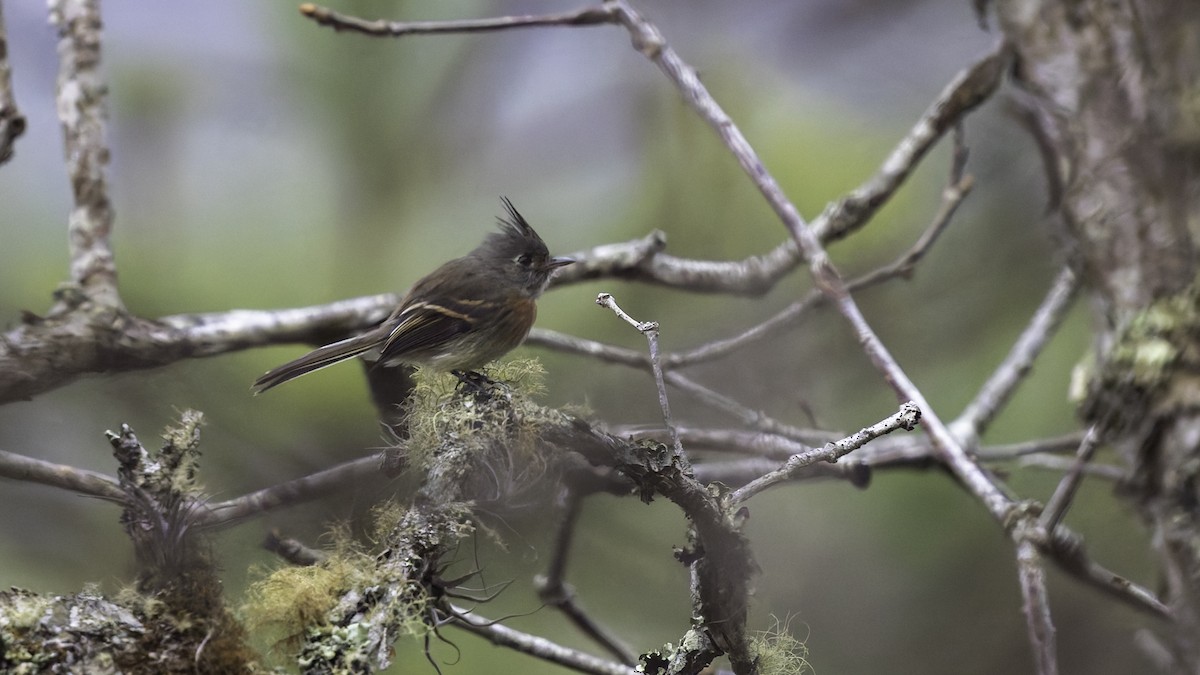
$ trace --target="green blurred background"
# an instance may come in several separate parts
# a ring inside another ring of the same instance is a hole
[[[440,262],[469,250],[490,227],[503,193],[512,199],[558,254],[665,230],[675,255],[728,260],[768,251],[786,232],[714,137],[618,28],[544,29],[485,35],[376,40],[324,30],[300,18],[292,2],[151,3],[111,0],[104,4],[116,249],[123,298],[140,315],[298,306],[402,289]],[[762,570],[752,608],[752,629],[783,624],[808,647],[817,673],[1014,673],[1031,669],[1011,547],[997,525],[944,474],[879,472],[867,491],[831,482],[784,487],[753,500],[748,530]],[[807,218],[867,177],[949,79],[996,38],[978,30],[968,2],[751,0],[739,4],[671,0],[640,4],[730,113]],[[215,499],[225,499],[359,456],[383,443],[357,367],[337,367],[252,399],[247,387],[258,373],[303,351],[282,347],[87,380],[0,410],[0,448],[109,473],[115,471],[102,431],[129,422],[147,443],[185,407],[207,413],[202,477]],[[966,128],[977,189],[913,280],[861,293],[868,319],[944,418],[954,417],[1007,350],[1038,303],[1056,270],[1036,152],[999,99],[971,117]],[[5,8],[18,102],[31,127],[0,174],[0,322],[12,326],[22,310],[44,311],[66,271],[65,223],[69,200],[54,109],[55,39],[40,3],[7,2]],[[685,540],[685,522],[671,505],[597,496],[586,503],[570,576],[584,605],[641,651],[678,639],[687,628],[687,578],[670,553]],[[864,359],[845,323],[824,309],[768,343],[691,371],[698,380],[793,424],[806,424],[805,405],[829,428],[854,430],[894,412],[894,397]],[[4,480],[0,485],[0,583],[64,594],[92,581],[111,591],[131,580],[131,559],[112,505],[43,487]],[[660,320],[666,348],[686,348],[735,333],[783,308],[809,286],[800,272],[758,300],[708,296],[614,281],[558,288],[543,299],[538,325],[641,350],[645,341],[592,302],[597,290],[610,291],[636,318]],[[1127,673],[1145,669],[1131,638],[1148,620],[1051,571],[1051,592],[1064,672]],[[269,528],[316,543],[335,521],[360,521],[377,500],[405,491],[404,482],[379,484],[240,525],[216,538],[231,602],[275,560],[258,546]],[[1002,444],[1074,430],[1065,383],[1088,343],[1086,314],[1078,307],[985,442]],[[515,581],[484,613],[533,612],[510,625],[591,650],[556,613],[539,608],[529,580],[546,567],[552,513],[505,522],[506,550],[480,543],[488,582]],[[623,368],[527,347],[549,370],[548,405],[585,404],[611,423],[653,423],[659,415],[650,378]],[[869,227],[831,251],[850,275],[882,264],[911,244],[937,208],[949,154],[940,148]],[[1145,535],[1108,486],[1087,481],[1069,518],[1101,562],[1144,583],[1155,583]],[[361,1],[334,7],[366,16],[425,20],[561,10],[559,3]],[[462,653],[453,672],[560,672],[464,634],[453,636]],[[1057,476],[1017,470],[1011,484],[1023,496],[1045,500]],[[672,401],[678,419],[695,424],[737,424],[677,394]],[[394,671],[431,672],[417,644],[401,642]],[[435,657],[453,661],[456,651],[442,644]]]

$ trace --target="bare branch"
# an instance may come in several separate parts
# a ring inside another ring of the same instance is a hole
[[[962,431],[974,437],[982,433],[1009,399],[1017,386],[1032,369],[1033,362],[1056,331],[1072,305],[1078,286],[1078,281],[1074,273],[1068,268],[1064,268],[1054,281],[1049,292],[1005,358],[972,401],[966,406],[955,422],[956,428],[963,427]]]
[[[0,451],[0,477],[29,482],[34,482],[113,501],[121,501],[125,495],[118,485],[117,479],[101,473],[46,461],[5,451]]]
[[[1049,600],[1045,582],[1045,572],[1037,549],[1031,540],[1018,536],[1017,549],[1017,563],[1021,589],[1024,601],[1023,606],[1029,638],[1033,650],[1038,675],[1054,675],[1058,673],[1055,633],[1049,607]]]
[[[637,671],[630,667],[598,658],[558,644],[541,637],[515,630],[498,622],[486,619],[471,611],[458,607],[453,607],[452,624],[486,639],[496,645],[506,647],[580,672],[598,675],[636,675]]]
[[[394,294],[381,294],[343,300],[322,305],[276,310],[232,310],[224,312],[167,316],[158,320],[159,328],[150,332],[146,339],[158,344],[176,342],[188,350],[187,356],[212,356],[255,346],[309,341],[316,337],[318,342],[328,335],[339,336],[373,326],[383,320],[394,308],[398,301]]]
[[[978,61],[962,71],[953,79],[884,162],[878,173],[870,180],[839,201],[831,205],[811,225],[816,237],[823,242],[841,238],[869,220],[900,186],[932,146],[967,113],[987,99],[997,88],[1009,59],[1009,46],[1003,42],[999,42]]]
[[[996,461],[1016,459],[1029,455],[1042,454],[1066,453],[1076,450],[1083,439],[1083,434],[1079,432],[1074,432],[1062,436],[1010,444],[979,448],[975,455],[984,461]]]
[[[566,283],[599,278],[617,278],[640,281],[700,293],[721,293],[746,296],[760,296],[771,290],[782,279],[797,268],[800,260],[794,241],[786,240],[763,255],[754,255],[738,261],[717,261],[679,258],[662,252],[666,244],[666,234],[656,230],[647,238],[626,243],[605,245],[571,255],[579,262],[562,270],[556,278],[556,283]]]
[[[650,360],[656,384],[660,407],[663,415],[664,423],[668,431],[675,452],[681,456],[685,455],[677,432],[672,422],[669,401],[666,390],[663,371],[659,354],[659,326],[657,322],[638,322],[620,308],[610,293],[600,293],[596,299],[597,304],[608,309],[635,328],[646,337],[649,347]]]
[[[613,467],[632,480],[645,501],[659,493],[681,508],[690,520],[694,534],[691,544],[679,555],[693,574],[693,628],[703,636],[695,648],[688,647],[686,657],[703,667],[722,651],[728,654],[736,672],[751,672],[753,661],[747,642],[745,627],[750,578],[754,565],[747,541],[740,531],[742,516],[741,511],[731,512],[730,504],[712,493],[690,473],[687,460],[667,445],[633,443],[595,429],[583,420],[563,415],[561,423],[543,425],[538,434],[547,442],[577,452],[593,464]]]
[[[340,13],[308,3],[299,6],[301,13],[320,25],[377,37],[397,37],[420,34],[466,33],[536,27],[595,25],[611,22],[609,13],[602,8],[586,8],[573,12],[549,15],[506,16],[481,19],[448,21],[398,22],[379,20],[371,21]]]
[[[382,454],[374,454],[342,463],[312,474],[266,488],[229,500],[208,505],[207,511],[199,520],[208,527],[234,524],[247,518],[319,498],[339,489],[345,488],[370,477],[383,478],[380,469]]]
[[[249,347],[341,335],[375,325],[395,306],[395,296],[379,295],[341,301],[321,306],[278,310],[235,310],[219,313],[169,316],[156,321],[136,318],[119,309],[96,308],[44,318],[26,314],[24,323],[0,336],[0,403],[27,399],[68,383],[84,373],[121,372],[158,367],[187,358],[219,355]]]
[[[663,373],[664,382],[676,388],[697,400],[716,409],[729,413],[747,425],[756,429],[792,438],[805,439],[809,432],[776,420],[763,412],[746,407],[735,400],[703,386],[680,373],[673,370]],[[530,335],[528,342],[560,351],[596,357],[604,361],[643,369],[649,366],[650,359],[642,353],[627,349],[548,330],[534,328]],[[673,356],[667,353],[664,360],[670,365]]]
[[[804,441],[800,441],[774,433],[737,429],[701,428],[689,428],[679,427],[680,437],[696,448],[748,454],[778,462],[785,461],[794,455],[814,451],[814,445],[822,445],[840,440],[844,436],[833,432],[811,430],[798,430],[806,437]],[[644,432],[640,433],[631,430],[628,434],[631,438],[647,437],[656,432]]]
[[[551,330],[534,327],[527,338],[526,344],[542,346],[555,351],[594,357],[602,361],[632,367],[649,368],[649,358],[645,353],[584,338],[569,335]]]
[[[1049,533],[1053,533],[1058,526],[1070,505],[1076,490],[1084,475],[1083,469],[1090,461],[1100,441],[1099,432],[1094,424],[1086,433],[1079,447],[1071,468],[1059,483],[1051,497],[1046,503],[1039,520],[1040,525]]]
[[[812,450],[791,456],[784,465],[735,491],[728,498],[731,504],[738,504],[770,487],[789,480],[806,467],[817,462],[835,462],[840,458],[859,448],[874,439],[898,429],[913,430],[921,418],[921,410],[914,404],[910,402],[904,404],[897,413],[840,441],[830,443],[818,450]]]
[[[60,65],[57,84],[57,108],[64,135],[64,154],[74,202],[68,225],[71,264],[70,277],[92,302],[102,306],[117,307],[121,304],[117,289],[116,268],[109,237],[113,223],[113,214],[104,174],[110,155],[105,137],[107,88],[100,70],[101,22],[98,0],[51,0],[50,5],[50,22],[58,28]]]
[[[593,619],[577,601],[574,587],[565,581],[566,566],[582,501],[581,496],[572,491],[566,496],[566,507],[557,533],[554,553],[546,574],[535,577],[534,584],[540,599],[545,603],[559,610],[582,632],[623,663],[630,666],[637,665],[637,654],[616,635]]]
[[[961,133],[955,132],[955,158],[952,164],[950,181],[944,191],[942,204],[931,224],[913,246],[892,263],[847,283],[852,291],[897,277],[910,275],[917,264],[949,224],[954,213],[970,191],[974,180],[962,174],[966,151],[961,140]],[[677,368],[716,359],[753,344],[771,334],[799,321],[808,310],[824,302],[827,298],[815,290],[768,319],[734,336],[713,341],[686,351],[663,353],[663,363],[670,368]],[[562,351],[592,356],[602,360],[635,367],[649,367],[649,361],[642,353],[542,329],[533,329],[528,342]],[[577,259],[587,260],[588,253],[576,254]],[[662,260],[663,256],[656,256],[654,261]],[[794,254],[794,241],[789,241]],[[687,285],[688,290],[696,290],[693,286]],[[722,274],[727,281],[730,275]]]
[[[735,488],[743,486],[779,468],[779,461],[760,458],[748,458],[728,461],[698,461],[692,466],[696,479],[705,484],[717,482],[729,487]],[[872,473],[868,466],[856,460],[850,460],[833,464],[820,462],[807,466],[790,477],[791,482],[821,478],[846,480],[856,487],[864,488],[869,485]]]
[[[303,566],[318,565],[329,557],[325,552],[312,548],[295,539],[282,537],[278,530],[271,530],[262,544],[264,549],[275,554],[284,560],[294,565]]]
[[[3,13],[3,7],[0,5],[0,164],[6,163],[13,155],[13,147],[17,138],[24,133],[26,126],[26,120],[17,107],[11,80],[11,69],[8,58],[7,36]]]
[[[1022,457],[1019,462],[1019,466],[1023,468],[1043,469],[1060,472],[1071,472],[1075,467],[1077,461],[1073,458],[1067,458],[1048,455],[1039,453]],[[1128,470],[1119,466],[1093,463],[1088,463],[1080,467],[1080,472],[1085,475],[1094,477],[1120,484],[1129,481],[1131,476]]]
[[[659,67],[676,87],[688,105],[712,128],[789,231],[809,266],[816,284],[851,325],[868,357],[900,397],[916,402],[924,416],[926,429],[947,464],[998,521],[1004,522],[1012,505],[1009,499],[968,455],[879,339],[861,313],[813,229],[809,227],[773,177],[767,170],[740,130],[708,92],[694,70],[683,61],[666,42],[659,30],[644,19],[623,0],[612,0],[606,4],[630,33],[635,48]],[[983,59],[999,69],[1007,60],[1007,50],[997,49]]]
[[[1154,592],[1132,581],[1101,566],[1088,556],[1080,536],[1060,524],[1051,536],[1039,526],[1032,530],[1040,551],[1054,559],[1058,567],[1080,581],[1138,610],[1160,619],[1172,619],[1172,612]],[[1041,537],[1050,537],[1046,541]]]
[[[958,208],[969,194],[974,185],[974,177],[964,174],[965,162],[967,152],[963,140],[962,126],[957,125],[953,136],[954,140],[954,150],[949,181],[943,191],[941,204],[930,225],[909,250],[893,263],[863,276],[850,282],[847,287],[852,291],[899,276],[910,277],[919,262],[949,225]]]

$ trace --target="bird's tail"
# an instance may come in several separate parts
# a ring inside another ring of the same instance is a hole
[[[363,354],[378,346],[379,338],[375,331],[366,333],[329,344],[312,351],[305,355],[272,369],[255,380],[251,390],[256,394],[263,392],[280,384],[309,373]]]

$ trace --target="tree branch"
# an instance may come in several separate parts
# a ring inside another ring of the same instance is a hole
[[[288,481],[229,500],[209,504],[199,521],[206,526],[220,526],[234,524],[250,517],[320,498],[336,490],[346,488],[371,477],[383,478],[380,470],[381,454],[374,454],[342,463],[300,478]]]
[[[319,306],[278,310],[235,310],[217,313],[168,316],[156,321],[134,317],[122,310],[82,303],[74,311],[43,318],[26,313],[22,324],[0,336],[0,403],[27,399],[66,384],[86,373],[122,372],[164,366],[186,358],[214,356],[255,346],[338,336],[366,328],[383,319],[395,305],[395,295],[379,295],[346,300]]]
[[[379,20],[373,21],[339,13],[307,2],[299,6],[300,13],[320,25],[377,37],[397,37],[424,34],[468,33],[534,27],[595,25],[612,21],[603,8],[585,8],[572,12],[550,15],[505,16],[492,18],[450,21],[403,22]]]
[[[50,462],[5,451],[0,451],[0,477],[21,481],[38,483],[112,501],[121,501],[125,495],[118,485],[116,478],[101,473]]]
[[[956,429],[969,434],[969,443],[973,444],[975,439],[984,431],[1031,370],[1035,360],[1049,340],[1055,333],[1071,307],[1079,286],[1076,276],[1069,268],[1064,268],[1055,279],[1046,297],[1005,358],[954,422]]]
[[[1038,550],[1031,541],[1022,537],[1018,537],[1017,548],[1017,562],[1020,585],[1024,601],[1023,606],[1030,643],[1033,649],[1037,675],[1056,675],[1058,671],[1054,626],[1051,618],[1048,595],[1045,583],[1045,574]]]
[[[892,152],[872,179],[830,206],[812,223],[811,228],[818,239],[825,242],[842,238],[868,221],[890,198],[903,183],[924,156],[948,130],[956,126],[962,117],[990,97],[998,86],[1010,57],[1010,48],[1001,40],[978,61],[956,75]]]
[[[590,616],[578,602],[574,587],[565,581],[567,561],[582,503],[582,496],[568,487],[565,507],[555,539],[555,548],[546,574],[535,577],[534,584],[539,597],[544,603],[557,609],[583,633],[624,664],[630,666],[637,664],[637,654],[621,639]]]
[[[542,637],[515,630],[496,621],[486,619],[464,608],[454,607],[452,614],[452,625],[482,637],[495,645],[509,648],[580,672],[598,675],[635,675],[639,672],[631,667],[597,658],[552,642]]]
[[[110,155],[105,136],[107,87],[100,69],[101,43],[101,19],[98,0],[51,0],[50,5],[50,22],[58,28],[60,66],[57,83],[57,108],[64,135],[64,154],[74,202],[68,225],[71,281],[79,286],[91,302],[105,307],[120,307],[114,258],[109,238],[113,223],[113,214],[104,174]]]
[[[731,504],[739,504],[767,488],[792,479],[805,468],[817,462],[834,462],[876,438],[899,429],[911,430],[915,429],[921,417],[921,410],[912,402],[903,404],[898,412],[879,422],[839,441],[830,443],[818,450],[811,450],[791,456],[782,466],[767,474],[734,491],[729,497]]]

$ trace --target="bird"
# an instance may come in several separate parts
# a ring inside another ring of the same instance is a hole
[[[552,257],[545,243],[507,197],[501,197],[507,216],[497,217],[498,231],[489,233],[475,249],[462,257],[450,260],[416,282],[384,323],[361,334],[328,344],[273,369],[256,379],[251,390],[257,394],[311,372],[359,356],[375,362],[373,367],[394,367],[405,364],[453,372],[461,378],[519,346],[527,336],[536,318],[536,300],[544,291],[556,269],[576,262],[572,257]]]

